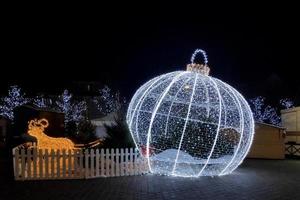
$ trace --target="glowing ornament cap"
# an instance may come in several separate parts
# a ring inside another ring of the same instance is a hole
[[[210,69],[208,65],[207,66],[208,60],[207,55],[205,51],[201,49],[196,49],[193,54],[191,58],[191,63],[187,65],[187,71],[190,71],[200,73],[204,75],[209,75]],[[201,53],[203,56],[204,60],[204,64],[201,64],[195,63],[195,58],[198,53]]]

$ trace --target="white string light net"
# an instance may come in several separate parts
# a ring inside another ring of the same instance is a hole
[[[170,175],[189,177],[224,175],[232,172],[244,159],[252,143],[254,131],[254,123],[252,113],[248,104],[241,94],[229,85],[219,80],[208,75],[209,69],[207,65],[202,65],[194,64],[192,58],[192,64],[188,65],[188,71],[178,71],[165,74],[154,78],[146,83],[137,90],[130,103],[127,114],[127,122],[133,138],[137,147],[143,155],[147,158],[149,169],[152,173]],[[198,69],[208,68],[204,72]]]

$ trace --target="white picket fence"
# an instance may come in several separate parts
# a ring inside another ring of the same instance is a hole
[[[62,179],[78,179],[102,177],[125,176],[140,175],[148,172],[148,166],[145,159],[141,157],[137,150],[132,148],[118,149],[94,149],[66,151],[67,150],[59,151],[38,149],[24,149],[14,148],[13,152],[14,174],[15,180],[29,180]]]

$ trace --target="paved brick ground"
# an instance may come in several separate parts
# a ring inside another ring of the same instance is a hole
[[[42,181],[32,181],[16,182],[9,179],[8,172],[2,171],[0,178],[0,200],[13,199],[18,200],[25,199],[33,200],[35,199],[44,200],[48,199],[59,200],[69,199],[74,200],[79,199],[83,200],[104,199],[145,199],[149,200],[170,199],[182,199],[186,200],[199,199],[227,200],[240,199],[269,199],[267,200],[276,199],[300,199],[300,160],[286,160],[282,161],[270,160],[246,160],[242,166],[231,175],[220,177],[183,178],[151,175],[141,176],[93,179],[87,180]]]

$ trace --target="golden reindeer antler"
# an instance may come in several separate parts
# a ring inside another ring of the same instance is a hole
[[[40,128],[42,132],[43,130],[49,126],[49,123],[47,119],[43,118],[39,120],[36,119],[29,121],[28,129],[31,130],[35,128]]]

